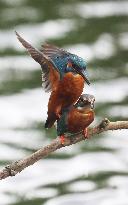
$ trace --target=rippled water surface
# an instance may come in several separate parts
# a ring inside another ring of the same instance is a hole
[[[45,93],[41,87],[41,70],[39,65],[31,59],[16,38],[14,31],[17,30],[21,35],[35,46],[39,47],[44,42],[49,42],[64,48],[71,52],[79,55],[87,61],[88,67],[88,71],[91,81],[91,86],[85,86],[85,92],[94,94],[96,98],[96,107],[95,105],[96,118],[93,126],[106,116],[111,120],[128,120],[128,46],[128,1],[103,1],[67,0],[63,1],[57,0],[0,0],[0,103],[0,168],[14,160],[17,160],[32,153],[42,146],[48,144],[56,135],[54,128],[48,131],[44,130],[44,122],[46,117],[49,94]],[[0,182],[0,205],[87,205],[128,205],[128,131],[121,131],[107,132],[103,135],[96,136],[92,139],[57,151],[45,159],[41,160],[18,175],[13,178],[9,178]]]

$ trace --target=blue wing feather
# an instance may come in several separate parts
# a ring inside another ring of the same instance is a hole
[[[42,47],[41,51],[37,50],[26,41],[16,32],[16,34],[19,40],[22,44],[27,50],[34,60],[38,62],[41,66],[42,70],[42,83],[45,90],[47,92],[51,90],[51,86],[49,78],[50,67],[52,66],[52,68],[56,70],[60,75],[60,79],[68,72],[74,72],[74,70],[70,67],[67,66],[70,61],[74,68],[77,67],[77,69],[86,71],[86,64],[84,60],[76,55],[70,53],[53,45],[47,44],[42,45]]]

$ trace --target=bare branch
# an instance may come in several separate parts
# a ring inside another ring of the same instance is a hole
[[[14,176],[25,169],[27,167],[34,164],[36,162],[43,158],[47,157],[49,154],[63,147],[64,146],[69,146],[73,144],[75,144],[85,139],[81,131],[80,133],[76,134],[74,134],[72,138],[66,138],[65,143],[63,146],[61,143],[59,137],[58,137],[54,140],[48,145],[44,147],[43,147],[34,153],[27,157],[23,159],[16,161],[11,164],[7,166],[2,170],[0,172],[0,180],[4,179],[10,176]],[[121,121],[111,122],[107,119],[105,118],[99,125],[93,128],[89,129],[89,137],[109,130],[128,129],[128,121]]]

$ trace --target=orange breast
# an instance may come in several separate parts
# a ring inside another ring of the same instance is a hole
[[[69,132],[74,133],[84,130],[87,127],[93,122],[94,118],[94,112],[91,110],[85,114],[86,113],[82,113],[78,111],[80,110],[74,108],[74,109],[71,110],[68,116],[68,128]]]
[[[74,75],[71,73],[67,73],[63,78],[62,80],[58,81],[57,82],[55,87],[56,87],[51,94],[49,101],[48,108],[49,112],[54,111],[57,109],[61,110],[63,108],[71,105],[75,103],[82,93],[83,92],[84,84],[84,79],[79,75]]]
[[[54,85],[52,91],[51,95],[49,99],[48,108],[48,119],[50,126],[51,127],[54,123],[58,117],[56,116],[59,114],[61,114],[62,109],[65,107],[67,107],[74,104],[78,99],[82,93],[83,92],[84,84],[84,79],[79,75],[74,75],[71,73],[67,73],[63,78],[62,80],[58,80],[58,77],[54,77],[53,81],[52,81]],[[57,79],[55,83],[54,84],[55,79]]]
[[[77,75],[73,75],[70,71],[69,74],[68,72],[60,82],[58,88],[58,94],[62,100],[62,105],[64,106],[68,106],[75,103],[82,93],[83,91],[84,85],[84,81],[83,77],[78,74]]]

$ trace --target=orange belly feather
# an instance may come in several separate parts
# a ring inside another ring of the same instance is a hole
[[[53,68],[51,67],[53,66],[50,66],[50,70],[49,79],[51,86],[52,91],[56,90],[57,87],[60,79],[60,76],[58,72]]]
[[[72,133],[76,133],[81,131],[83,130],[87,127],[93,122],[94,118],[94,111],[91,110],[87,112],[81,112],[77,109],[73,108],[75,109],[72,109],[68,116],[68,131]]]
[[[72,75],[74,74],[70,72],[66,74],[65,75],[62,80],[58,80],[58,78],[55,83],[56,85],[53,90],[50,97],[48,105],[48,119],[50,122],[49,127],[51,127],[53,125],[57,118],[57,114],[60,114],[62,109],[65,107],[67,107],[74,104],[78,99],[82,93],[83,91],[84,85],[84,81],[83,77],[78,74],[74,75]],[[52,80],[52,82],[54,86],[54,82]]]

